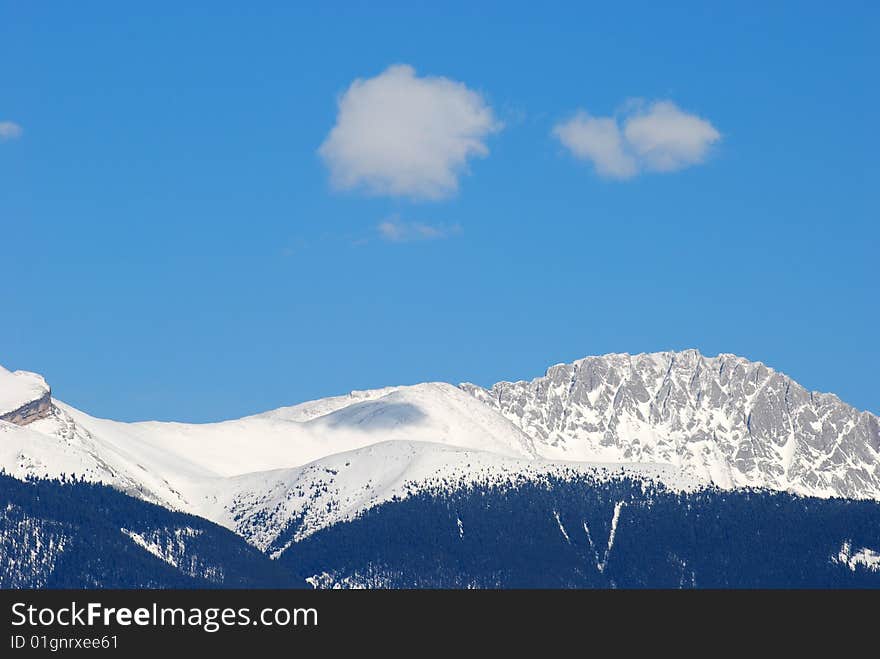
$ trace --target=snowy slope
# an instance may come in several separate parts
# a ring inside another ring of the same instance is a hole
[[[482,461],[517,460],[524,466],[536,456],[531,440],[511,422],[453,385],[440,382],[361,392],[221,423],[189,424],[156,422],[124,423],[95,418],[55,400],[50,414],[24,427],[1,422],[0,465],[13,475],[49,477],[75,473],[93,481],[109,484],[148,500],[191,513],[237,528],[232,512],[237,497],[262,500],[266,506],[276,505],[264,490],[282,487],[279,477],[290,478],[290,487],[305,487],[303,480],[316,473],[315,461],[347,454],[384,442],[388,447],[422,445],[435,452],[449,446],[486,456]],[[396,458],[393,447],[382,460],[375,460],[337,488],[337,495],[349,502],[337,506],[345,515],[357,510],[358,490],[380,490]],[[417,469],[412,475],[401,474],[383,488],[388,497],[399,494],[415,480],[428,477]],[[249,527],[249,536],[277,534],[298,509],[287,505],[285,516],[273,515],[277,528],[258,530]],[[364,506],[383,499],[378,495],[361,498]],[[325,514],[322,523],[331,523],[336,517]]]
[[[298,416],[279,411],[219,423],[195,424],[156,422],[124,423],[94,418],[62,403],[55,404],[80,432],[86,432],[114,453],[158,470],[185,471],[188,477],[205,475],[224,476],[301,465],[325,456],[389,440],[426,441],[488,451],[515,457],[536,457],[531,439],[512,423],[452,385],[440,382],[382,390],[374,395],[360,391],[321,416]],[[57,417],[33,423],[34,429],[50,434],[59,434]]]
[[[660,483],[679,491],[693,490],[704,484],[667,465],[631,465],[560,462],[509,457],[488,452],[422,442],[388,441],[323,458],[297,468],[249,474],[226,479],[221,483],[206,483],[201,514],[237,532],[259,548],[278,555],[292,543],[330,524],[355,517],[361,511],[392,499],[428,489],[456,490],[475,484],[506,483],[523,479],[538,480],[548,475],[589,474],[600,477],[625,474],[642,480]],[[287,525],[295,520],[297,525],[286,536],[278,537]]]
[[[34,428],[34,424],[23,427],[0,420],[0,469],[12,476],[22,479],[30,476],[53,479],[75,475],[86,480],[111,485],[127,493],[149,501],[177,509],[185,509],[185,503],[163,477],[154,477],[136,462],[130,462],[115,455],[101,443],[83,431],[65,423],[66,418],[60,415],[57,434],[40,432]],[[56,408],[52,414],[60,413]]]

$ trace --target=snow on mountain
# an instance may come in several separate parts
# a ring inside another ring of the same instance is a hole
[[[514,457],[532,458],[536,455],[530,438],[512,423],[451,384],[429,383],[370,392],[357,392],[348,397],[336,398],[324,415],[299,413],[288,408],[237,420],[205,424],[154,422],[124,423],[95,418],[57,401],[57,414],[32,424],[33,429],[52,435],[62,436],[67,433],[89,438],[103,446],[102,455],[110,454],[118,466],[134,462],[149,470],[171,473],[191,479],[214,476],[225,476],[302,465],[325,456],[366,446],[380,441],[397,440],[432,442],[488,451]]]
[[[44,588],[49,578],[53,572],[69,541],[67,530],[60,524],[38,519],[28,518],[18,507],[8,502],[4,507],[0,507],[0,588]],[[12,548],[18,549],[13,553]]]
[[[880,552],[867,548],[862,548],[854,553],[852,550],[852,544],[846,540],[841,547],[840,551],[837,556],[832,556],[832,561],[847,566],[850,570],[854,572],[861,567],[862,568],[872,572],[880,572]]]
[[[277,555],[299,540],[330,524],[355,517],[359,512],[390,500],[428,489],[452,490],[478,484],[508,483],[520,480],[539,480],[549,475],[586,474],[601,477],[628,475],[646,481],[660,483],[679,491],[692,490],[704,485],[669,465],[630,465],[551,461],[511,457],[488,452],[426,442],[386,441],[355,450],[329,456],[297,468],[247,474],[225,479],[222,485],[206,483],[201,514],[235,531],[259,548]],[[296,521],[295,527],[282,535],[290,521]]]
[[[125,423],[95,418],[54,399],[50,413],[24,427],[1,422],[0,466],[12,475],[50,477],[74,473],[171,508],[197,514],[236,528],[235,519],[225,508],[240,500],[257,498],[269,505],[272,499],[261,490],[264,480],[278,489],[278,477],[290,478],[291,487],[304,487],[304,479],[321,471],[314,462],[384,442],[392,446],[424,445],[434,452],[449,446],[487,456],[482,461],[517,459],[524,464],[537,457],[530,438],[512,423],[456,387],[441,382],[353,393],[222,423],[194,424],[155,422]],[[342,482],[335,490],[340,498],[340,514],[352,514],[352,502],[361,500],[356,492],[382,489],[379,480],[390,478],[387,468],[397,460],[392,449],[384,460],[373,460],[370,468],[357,471],[358,479]],[[272,516],[278,527],[261,531],[265,534],[279,533],[287,520],[297,516],[296,507],[287,506],[288,517]],[[399,493],[404,483],[423,475],[416,469],[413,475],[385,485],[389,497]],[[310,528],[315,528],[315,511],[307,512]],[[363,498],[364,505],[382,497],[378,495]],[[327,524],[337,518],[326,514],[322,518]],[[303,498],[302,505],[311,509],[310,502]]]
[[[635,355],[619,354],[591,357],[551,367],[544,376],[530,381],[500,382],[487,389],[470,384],[461,385],[464,390],[513,421],[534,440],[537,452],[545,458],[633,463],[652,462],[678,465],[698,478],[708,480],[724,488],[763,487],[814,496],[880,499],[880,423],[877,416],[856,410],[831,394],[811,393],[790,378],[762,364],[727,354],[707,358],[695,350]]]
[[[59,408],[53,407],[49,418],[24,427],[0,420],[0,470],[19,479],[30,477],[55,479],[64,476],[75,475],[86,480],[111,485],[128,494],[175,509],[184,509],[184,503],[164,479],[149,473],[138,463],[129,461],[116,455],[84,429],[76,427],[70,418]],[[53,421],[52,432],[41,432],[34,426],[38,423],[45,427]]]
[[[0,420],[8,421],[23,425],[32,421],[49,407],[50,389],[43,377],[37,374],[24,371],[11,372],[0,366]]]
[[[813,394],[766,366],[729,355],[710,358],[688,351],[647,355],[609,355],[551,367],[545,376],[529,382],[499,383],[490,388],[432,383],[354,392],[230,421],[205,424],[154,422],[124,423],[96,418],[52,398],[48,387],[39,375],[0,372],[0,391],[7,415],[0,418],[0,467],[16,477],[76,474],[170,508],[202,516],[231,528],[255,545],[278,555],[292,542],[375,505],[426,488],[446,488],[572,472],[610,474],[619,470],[683,490],[713,483],[726,488],[756,486],[814,495],[880,499],[880,434],[877,417],[857,411],[828,394]]]

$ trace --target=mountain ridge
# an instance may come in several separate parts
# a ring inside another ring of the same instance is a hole
[[[833,395],[813,393],[761,363],[726,354],[710,358],[693,351],[604,355],[551,366],[541,378],[491,385],[428,383],[352,392],[217,423],[119,422],[96,418],[50,397],[50,410],[25,425],[0,421],[0,468],[17,477],[55,478],[68,473],[111,486],[167,508],[199,515],[230,528],[261,549],[277,552],[322,528],[352,518],[381,503],[436,487],[540,478],[567,473],[609,473],[609,464],[683,491],[713,485],[728,489],[764,488],[814,496],[880,500],[880,424],[872,414],[855,410]]]
[[[619,353],[589,357],[549,367],[544,375],[529,381],[501,382],[486,388],[464,382],[461,387],[520,426],[535,442],[543,456],[564,459],[602,456],[604,461],[654,461],[681,465],[723,487],[766,487],[816,496],[880,498],[880,424],[876,415],[850,407],[836,395],[808,391],[793,379],[763,364],[725,353],[709,358],[695,350],[637,354]]]

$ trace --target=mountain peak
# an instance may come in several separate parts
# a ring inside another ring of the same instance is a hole
[[[694,349],[686,351],[592,356],[550,367],[544,376],[528,381],[500,382],[487,389],[464,383],[462,388],[507,417],[533,439],[539,454],[546,458],[585,461],[668,463],[679,466],[722,487],[767,487],[814,495],[880,499],[880,424],[877,417],[847,405],[834,395],[809,392],[791,378],[764,365],[729,353],[707,358]]]
[[[580,366],[586,363],[602,362],[619,367],[631,367],[644,362],[668,368],[693,368],[699,365],[724,367],[731,364],[750,364],[772,370],[760,361],[756,361],[731,353],[720,353],[714,357],[703,355],[697,348],[689,348],[678,351],[671,350],[665,351],[634,353],[611,353],[585,356],[572,362],[563,362],[552,365],[545,372],[544,377],[550,377],[557,370]]]
[[[0,366],[0,421],[4,421],[22,425],[30,423],[45,414],[50,407],[51,391],[49,386],[41,375],[25,371],[17,371],[11,372]]]

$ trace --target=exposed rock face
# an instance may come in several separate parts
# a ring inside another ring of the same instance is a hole
[[[27,425],[35,421],[49,417],[52,413],[53,406],[51,396],[51,392],[47,391],[45,395],[24,405],[17,409],[0,415],[0,421],[4,421],[18,425],[23,426]]]
[[[500,382],[487,389],[466,383],[460,387],[502,413],[532,437],[539,454],[557,459],[671,463],[724,487],[755,486],[789,490],[809,495],[880,499],[880,423],[877,416],[854,409],[832,394],[811,393],[790,378],[760,363],[725,354],[709,358],[694,350],[636,355],[618,354],[593,357],[551,367],[544,376],[528,382]]]
[[[53,407],[50,388],[43,377],[35,373],[24,371],[16,371],[12,372],[0,367],[0,420],[19,425],[26,425],[50,415]]]

